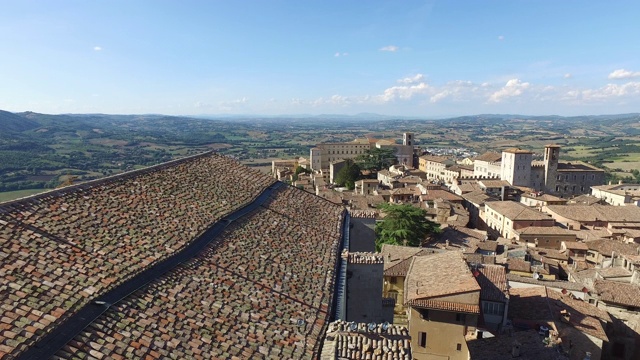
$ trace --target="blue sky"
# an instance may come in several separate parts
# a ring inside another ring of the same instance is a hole
[[[363,112],[408,116],[431,117],[488,113],[553,114],[568,115],[640,112],[640,1],[630,1],[198,1],[57,1],[0,0],[0,110],[52,113],[171,114],[355,114]]]

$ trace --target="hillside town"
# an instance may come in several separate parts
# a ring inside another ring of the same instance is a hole
[[[405,133],[401,142],[368,139],[345,144],[320,144],[311,150],[312,159],[274,161],[272,177],[212,151],[101,179],[75,184],[0,204],[0,272],[1,278],[0,359],[220,359],[636,359],[640,327],[640,214],[638,186],[621,184],[604,185],[604,172],[588,164],[561,162],[560,146],[547,145],[540,162],[530,150],[512,149],[461,159],[425,154],[413,143],[413,134]],[[440,230],[413,246],[376,243],[376,226],[389,216],[387,203],[421,210]],[[365,172],[350,190],[332,183],[349,162],[373,148],[386,148],[398,155],[387,169]]]
[[[323,359],[512,359],[639,359],[640,320],[640,186],[628,184],[605,184],[604,171],[587,163],[562,161],[561,146],[551,144],[534,151],[516,148],[469,157],[456,156],[456,152],[428,153],[411,142],[413,134],[405,133],[400,141],[361,139],[347,143],[318,144],[307,159],[273,161],[272,175],[348,209],[351,225],[350,247],[343,254],[348,272],[346,312],[334,327],[342,330],[327,333],[331,349]],[[377,208],[386,203],[411,205],[425,210],[429,219],[440,224],[442,232],[419,247],[384,244],[377,253],[373,245],[375,224],[386,215]],[[346,160],[362,156],[369,148],[395,148],[395,164],[356,182],[353,190],[336,186],[333,181]],[[381,342],[391,342],[373,325],[383,322],[397,327],[411,346],[380,347]],[[293,179],[296,166],[311,170]]]

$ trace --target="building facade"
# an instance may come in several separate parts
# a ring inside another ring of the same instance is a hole
[[[312,170],[318,171],[328,169],[330,164],[335,161],[346,159],[352,159],[364,154],[369,150],[376,148],[387,148],[394,149],[397,163],[413,166],[414,140],[414,135],[411,133],[403,133],[403,144],[398,144],[388,140],[378,140],[370,138],[360,139],[355,139],[354,141],[342,143],[324,143],[318,144],[310,150],[310,162]]]
[[[559,161],[560,153],[560,146],[555,144],[545,145],[543,161],[533,160],[533,155],[531,151],[514,148],[504,150],[499,160],[494,153],[487,153],[477,158],[474,163],[474,176],[479,178],[496,176],[507,181],[513,186],[525,187],[559,196],[564,198],[589,193],[592,186],[604,184],[605,174],[603,170],[586,163],[578,161],[568,162]]]

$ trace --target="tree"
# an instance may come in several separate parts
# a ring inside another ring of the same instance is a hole
[[[355,183],[359,178],[361,174],[359,166],[350,159],[345,160],[345,164],[335,176],[334,181],[338,186],[346,186],[349,190],[353,190],[355,187]]]
[[[440,225],[426,218],[427,213],[426,210],[407,204],[397,205],[384,203],[377,206],[384,212],[385,216],[382,221],[377,222],[375,229],[376,237],[376,247],[379,252],[383,244],[399,245],[420,247],[430,235],[436,234],[440,233]]]
[[[388,168],[396,162],[395,154],[396,150],[395,148],[378,148],[377,147],[370,149],[366,150],[364,154],[360,155],[356,158],[356,162],[359,164],[360,168],[364,170],[377,171]]]
[[[302,173],[308,174],[312,172],[311,171],[302,167],[303,166],[298,165],[295,170],[293,177],[293,181],[297,181],[299,177],[299,174]]]

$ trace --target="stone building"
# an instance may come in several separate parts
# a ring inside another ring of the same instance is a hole
[[[604,184],[604,171],[586,163],[578,161],[566,162],[560,161],[560,145],[549,144],[544,147],[544,161],[533,160],[533,152],[527,150],[512,148],[504,150],[500,159],[493,153],[487,153],[477,158],[474,163],[474,177],[485,178],[498,177],[509,182],[513,186],[530,188],[536,191],[541,191],[562,197],[567,197],[589,193],[592,186]]]
[[[476,337],[478,321],[480,314],[480,286],[469,269],[460,252],[451,251],[425,256],[414,257],[409,267],[405,283],[404,298],[405,304],[408,308],[409,333],[411,337],[413,358],[418,360],[423,359],[446,358],[453,360],[469,360],[468,340]]]
[[[324,143],[318,144],[310,150],[310,160],[311,170],[318,171],[329,169],[329,166],[332,162],[345,159],[352,159],[364,154],[369,150],[376,148],[383,149],[394,149],[397,163],[406,165],[413,166],[414,144],[414,135],[411,133],[403,133],[403,144],[397,144],[393,141],[385,140],[377,140],[372,138],[356,139],[350,142],[338,143]]]

